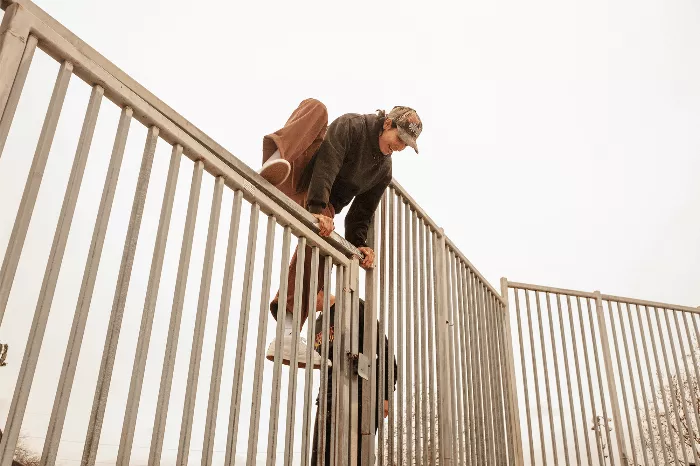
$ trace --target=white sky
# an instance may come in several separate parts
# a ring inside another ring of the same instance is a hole
[[[286,2],[186,2],[181,0],[141,2],[131,9],[114,2],[40,0],[38,5],[250,166],[259,167],[262,136],[278,128],[302,98],[315,97],[326,103],[332,118],[348,112],[368,113],[398,104],[416,107],[424,122],[420,157],[409,149],[394,156],[394,175],[494,286],[500,278],[700,306],[697,268],[700,258],[699,174],[700,168],[700,5],[690,0],[491,1],[462,4],[442,2],[355,2],[341,6],[320,1]],[[37,92],[23,99],[0,166],[0,189],[11,208],[0,214],[0,252],[6,246],[57,65],[37,55],[35,66],[27,87]],[[92,226],[118,113],[105,101],[91,159],[86,177],[95,170],[94,200],[80,200],[72,237],[84,238],[83,251],[68,263],[64,314],[53,310],[49,335],[69,328]],[[88,94],[85,86],[74,77],[65,111],[74,116],[75,125],[60,124],[53,152],[67,158],[50,157],[47,174],[62,170],[67,175]],[[147,239],[137,253],[133,304],[128,306],[122,338],[135,343],[150,259]],[[115,201],[115,214],[126,221],[130,206],[128,186],[134,187],[144,131],[134,123],[122,174],[125,193]],[[169,296],[157,311],[166,327],[184,216],[173,218],[161,295]],[[151,186],[158,194],[149,197],[143,229],[155,233],[169,150],[161,143],[153,170],[162,174]],[[105,316],[109,309],[121,251],[118,233],[108,239],[104,281]],[[26,300],[12,298],[0,338],[7,340],[13,316],[26,334],[38,289]],[[46,257],[52,239],[34,222],[24,256]],[[55,368],[46,362],[44,376],[55,384],[62,358],[64,336],[46,339],[55,352]],[[35,289],[44,264],[34,267],[23,257],[17,280]],[[222,260],[216,266],[207,333],[214,336]],[[205,235],[212,188],[210,180],[204,184],[197,236]],[[33,221],[52,232],[63,193],[58,190],[45,206],[54,216]],[[192,165],[183,163],[176,206],[185,209]],[[106,320],[85,337],[99,363]],[[231,198],[225,196],[218,247],[225,247]],[[37,401],[36,410],[37,414],[37,432],[46,426],[51,405]],[[104,443],[119,443],[120,419],[103,434]],[[93,391],[87,388],[77,396],[89,411]],[[193,251],[193,270],[201,270],[203,247]],[[18,364],[23,345],[19,329],[12,357]],[[72,436],[69,427],[63,439],[81,439],[86,426],[80,424]],[[191,333],[181,338],[181,347],[189,347],[192,331],[186,316],[182,327]],[[124,353],[123,374],[128,374],[134,353]],[[189,292],[186,307],[196,307],[197,292]],[[0,415],[6,416],[10,397],[0,400]],[[81,380],[87,386],[94,384],[95,368]],[[257,321],[257,286],[250,319]],[[248,227],[241,227],[238,244],[244,245]],[[75,458],[81,450],[65,450],[63,458]],[[157,367],[150,367],[155,387],[160,377]],[[129,382],[117,389],[125,401]],[[243,252],[237,258],[237,273],[242,273]],[[103,452],[106,460],[116,455],[116,448]],[[135,444],[149,444],[150,430],[146,435]],[[144,395],[155,401],[157,387]],[[259,251],[266,224],[261,220]],[[86,222],[77,222],[84,204]],[[205,361],[214,344],[205,343]],[[196,291],[199,275],[189,285]],[[254,343],[255,325],[248,333]],[[208,390],[208,377],[199,380]],[[236,325],[228,331],[235,339]]]

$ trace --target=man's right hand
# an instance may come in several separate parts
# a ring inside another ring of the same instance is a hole
[[[331,235],[334,230],[334,222],[332,218],[321,214],[312,214],[319,222],[319,229],[320,227],[319,235],[323,237],[327,237]]]

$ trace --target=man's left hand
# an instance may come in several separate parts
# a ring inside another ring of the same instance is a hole
[[[362,247],[358,247],[358,250],[364,255],[363,259],[359,265],[365,269],[369,269],[373,267],[375,259],[375,254],[373,250],[369,247],[364,246]]]

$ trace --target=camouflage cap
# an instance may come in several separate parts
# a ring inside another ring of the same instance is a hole
[[[422,122],[416,111],[410,107],[402,106],[396,106],[385,116],[395,122],[397,127],[399,136],[406,145],[412,147],[416,153],[418,153],[418,149],[416,140],[422,131]]]

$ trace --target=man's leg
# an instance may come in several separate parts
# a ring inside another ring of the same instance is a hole
[[[332,441],[331,436],[331,420],[332,404],[331,400],[332,394],[332,375],[330,369],[328,372],[328,381],[327,385],[328,401],[326,404],[326,424],[324,459],[323,465],[331,465],[330,450]],[[319,387],[319,393],[317,399],[317,406],[312,443],[311,466],[317,466],[318,456],[318,451],[320,450],[318,424],[319,422],[321,402],[321,391]]]
[[[263,142],[263,168],[259,171],[262,176],[290,197],[295,198],[297,184],[305,166],[318,149],[325,136],[328,124],[328,115],[326,107],[319,101],[315,99],[306,99],[300,103],[299,107],[293,112],[283,128],[264,137]],[[298,203],[303,199],[293,199]]]
[[[289,267],[286,302],[285,330],[282,344],[283,364],[289,365],[292,355],[291,341],[293,331],[299,331],[306,321],[309,313],[309,296],[311,292],[310,286],[312,254],[312,247],[306,247],[305,254],[301,302],[301,316],[299,329],[293,328],[292,319],[297,277],[296,276],[297,256],[298,250],[294,253]],[[318,269],[318,282],[317,289],[312,291],[316,293],[323,289],[325,278],[325,266],[321,258]],[[307,364],[306,357],[306,345],[301,341],[298,346],[298,355],[299,367],[303,367]],[[278,319],[279,291],[269,306],[273,317]],[[275,340],[273,340],[268,347],[266,358],[273,361],[275,356]],[[321,364],[321,359],[317,352],[312,352],[314,368],[319,368]],[[322,214],[334,218],[335,212],[332,206],[328,206]]]

